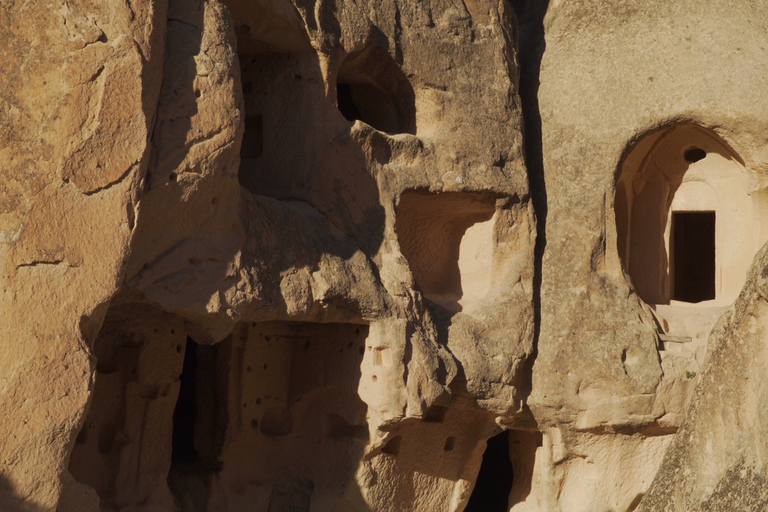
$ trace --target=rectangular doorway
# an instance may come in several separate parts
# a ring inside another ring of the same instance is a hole
[[[673,212],[671,242],[671,256],[673,268],[673,300],[695,303],[707,300],[715,299],[715,211],[697,211],[695,212]]]

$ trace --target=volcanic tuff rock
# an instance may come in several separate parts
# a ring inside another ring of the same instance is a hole
[[[763,98],[768,14],[764,1],[725,6],[700,1],[346,0],[41,0],[5,0],[0,12],[0,312],[0,509],[36,511],[548,511],[721,510],[764,506],[761,416],[766,254],[753,258],[768,238],[768,106]]]

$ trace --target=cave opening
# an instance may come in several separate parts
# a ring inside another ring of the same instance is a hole
[[[495,265],[493,252],[495,231],[496,197],[490,194],[445,192],[437,194],[419,190],[403,192],[397,210],[396,224],[400,249],[407,260],[416,282],[427,299],[451,312],[456,312],[468,309],[477,304],[490,290],[493,285]]]
[[[755,254],[768,238],[764,213],[768,207],[763,187],[756,185],[743,161],[724,140],[711,130],[692,124],[680,123],[647,134],[628,152],[621,165],[615,191],[616,241],[619,258],[638,296],[649,305],[679,307],[688,304],[716,307],[729,305],[740,293]]]
[[[369,47],[346,56],[340,67],[337,80],[337,108],[348,121],[359,120],[380,131],[392,134],[403,133],[416,134],[415,111],[415,93],[407,78],[398,65],[384,49],[377,47]]]
[[[361,120],[361,114],[354,101],[352,94],[352,85],[345,83],[337,83],[337,105],[339,110],[345,118],[349,121]]]
[[[198,367],[198,361],[196,345],[192,339],[188,337],[186,343],[186,347],[182,372],[180,376],[180,389],[173,417],[172,450],[172,464],[188,464],[197,462],[199,455],[194,445],[195,424],[198,414],[198,408],[196,402],[197,383],[195,378]]]
[[[671,249],[673,270],[673,299],[691,303],[715,299],[716,270],[715,259],[715,211],[694,211],[692,212],[673,212],[672,223]]]
[[[149,305],[132,303],[121,303],[109,308],[93,346],[96,368],[89,410],[70,455],[69,469],[76,481],[93,489],[97,495],[102,510],[125,510],[139,508],[152,508],[168,497],[167,478],[173,451],[179,452],[172,447],[174,410],[176,406],[187,337],[183,320]],[[182,447],[186,443],[177,435],[176,443]]]
[[[488,439],[475,486],[464,512],[507,512],[509,508],[510,493],[513,485],[513,467],[510,457],[509,432],[505,431]]]
[[[181,504],[181,512],[204,510],[208,499],[209,482],[212,475],[221,470],[222,465],[219,458],[225,425],[223,410],[225,398],[221,396],[222,392],[221,372],[217,370],[221,358],[217,356],[221,345],[200,345],[188,336],[184,353],[183,368],[179,378],[180,382],[179,393],[173,415],[171,465],[168,475],[168,486]]]
[[[241,147],[240,156],[242,160],[253,160],[262,156],[263,152],[263,116],[256,114],[246,116],[244,124],[244,132]]]
[[[392,134],[397,133],[408,133],[412,131],[406,125],[406,115],[400,111],[397,98],[373,84],[360,82],[356,83],[347,83],[339,82],[337,86],[337,105],[339,110],[348,121],[359,120],[380,131]]]

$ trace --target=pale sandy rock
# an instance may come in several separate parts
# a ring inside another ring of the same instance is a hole
[[[766,248],[756,259],[744,290],[734,305],[715,327],[710,340],[711,352],[681,429],[673,441],[651,487],[638,510],[681,511],[762,510],[768,503],[765,487],[766,475],[764,460],[767,445],[763,426],[765,419],[765,399],[766,301]]]
[[[533,343],[532,293],[534,224],[523,160],[513,21],[510,7],[500,2],[343,4],[177,0],[164,3],[102,4],[72,1],[48,10],[46,40],[13,17],[5,25],[19,67],[37,57],[44,65],[33,75],[46,80],[34,94],[6,74],[17,101],[3,111],[5,127],[36,126],[46,146],[29,134],[47,168],[33,172],[8,154],[14,174],[6,180],[3,225],[4,302],[13,320],[4,339],[3,409],[19,411],[4,418],[3,477],[10,480],[2,499],[64,510],[296,510],[312,505],[313,510],[461,510],[469,497],[487,438],[522,412],[525,363]],[[39,392],[50,374],[63,401],[56,408],[42,405],[50,396]],[[21,54],[25,36],[41,49]],[[35,343],[18,343],[16,333],[26,333]],[[31,416],[43,406],[48,417]]]
[[[752,261],[768,238],[768,107],[763,99],[767,18],[764,2],[722,4],[697,1],[496,1],[157,0],[11,2],[0,7],[0,280],[0,509],[67,512],[408,511],[590,511],[759,509],[764,506],[762,393],[765,254]]]
[[[156,101],[159,67],[154,48],[161,39],[155,20],[165,18],[164,5],[148,2],[132,11],[128,5],[47,2],[37,3],[10,2],[2,7],[2,60],[7,69],[0,78],[3,137],[0,153],[3,168],[0,222],[1,309],[4,324],[0,330],[0,408],[4,414],[0,427],[0,501],[4,510],[54,510],[64,482],[71,482],[66,469],[72,445],[83,419],[93,379],[93,361],[89,351],[111,297],[120,286],[135,219],[136,194],[148,151],[147,135],[153,113],[147,104]]]
[[[524,467],[525,471],[515,473],[515,480],[510,497],[513,512],[552,510],[567,510],[577,512],[633,510],[644,495],[637,490],[646,489],[655,475],[665,449],[672,436],[648,436],[641,434],[597,433],[575,432],[564,429],[552,428],[536,438],[529,435],[519,436],[520,444],[511,443],[511,448],[519,448],[512,456],[520,459],[515,467]],[[534,452],[524,450],[525,445],[533,445]]]
[[[647,465],[657,466],[661,440],[653,441],[653,436],[672,434],[679,425],[703,367],[709,330],[744,284],[748,265],[764,241],[764,219],[766,106],[759,91],[765,69],[765,12],[763,4],[742,3],[726,6],[694,1],[610,3],[551,1],[544,24],[546,47],[542,59],[538,92],[547,214],[541,290],[541,326],[529,405],[539,425],[581,432],[625,432],[652,437],[624,453],[621,464],[604,460],[606,474],[649,456]],[[713,278],[714,295],[695,300],[681,298],[682,278],[674,270],[675,247],[671,212],[716,211],[717,279]],[[560,488],[570,488],[569,478],[580,483],[582,475],[574,473],[546,494],[552,501],[537,510],[578,510],[588,502],[591,510],[628,510],[627,501],[590,501],[600,494],[587,489],[581,494],[560,493]],[[650,481],[646,473],[622,491],[622,500],[645,493]],[[576,449],[578,442],[565,435],[566,448]],[[701,159],[686,152],[697,148],[705,154]]]

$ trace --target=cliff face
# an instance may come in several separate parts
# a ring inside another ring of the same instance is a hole
[[[707,343],[710,329],[744,287],[750,263],[766,239],[766,125],[768,110],[758,84],[766,70],[765,4],[716,5],[704,2],[552,2],[544,22],[545,41],[537,97],[541,115],[542,157],[547,210],[541,291],[541,326],[529,404],[539,424],[552,426],[551,443],[542,466],[542,510],[633,510],[653,478],[665,444],[680,424],[694,385],[704,394],[763,389],[758,380],[745,384],[734,365],[727,370],[709,352],[727,341],[722,329],[742,331],[746,322],[727,312]],[[645,510],[695,510],[719,484],[730,501],[729,510],[755,510],[752,491],[733,482],[715,457],[678,437],[673,443],[700,460],[699,467],[686,459],[667,460],[649,492],[658,497],[662,488],[673,488],[688,501],[655,498],[640,506]],[[725,447],[744,435],[739,424],[696,418],[695,405],[685,427],[697,436],[714,436],[734,458],[754,442],[744,441],[736,451]],[[747,284],[735,307],[759,308],[760,301]],[[693,491],[683,473],[709,482]],[[720,400],[710,406],[734,410],[738,405]],[[759,462],[744,469],[764,476]],[[760,425],[758,408],[745,415]],[[765,268],[756,260],[753,273]]]
[[[761,447],[761,273],[767,264],[755,254],[768,238],[767,108],[759,90],[766,72],[766,6],[747,2],[727,9],[704,2],[550,2],[464,1],[145,0],[124,2],[7,2],[1,9],[0,180],[0,506],[3,510],[118,511],[477,511],[714,510],[729,500],[748,508],[763,502]],[[714,473],[705,461],[723,461]]]
[[[720,320],[712,332],[709,361],[691,401],[691,405],[680,429],[667,451],[651,488],[640,510],[683,510],[720,511],[737,509],[748,510],[762,510],[768,505],[765,483],[766,474],[763,461],[766,445],[764,425],[766,414],[765,399],[766,301],[766,252],[764,248],[755,260],[744,291],[734,305]]]
[[[54,510],[64,485],[73,482],[67,471],[68,460],[91,397],[94,369],[91,347],[113,296],[121,287],[136,225],[136,211],[150,148],[150,138],[162,71],[165,8],[148,2],[136,6],[51,2],[5,2],[0,10],[3,72],[0,79],[2,128],[0,196],[1,336],[0,401],[3,418],[0,424],[0,502],[6,510],[18,509],[22,500],[28,509]]]

